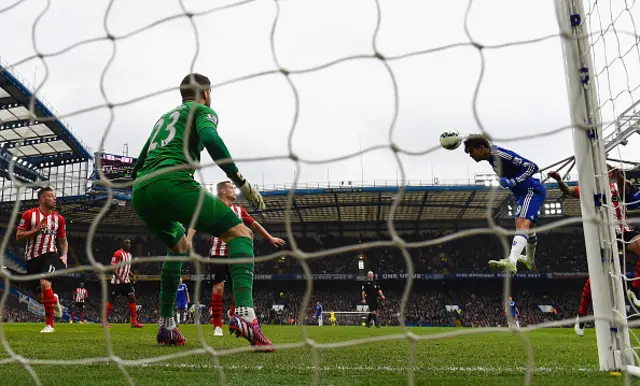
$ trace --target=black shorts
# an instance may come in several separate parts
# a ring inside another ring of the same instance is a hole
[[[367,304],[369,308],[369,312],[377,311],[378,307],[378,303],[376,302],[371,302],[367,301]]]
[[[223,264],[207,263],[207,269],[211,277],[211,281],[213,285],[226,282],[227,277],[230,277],[228,264]],[[219,257],[217,256],[210,256],[211,260]],[[227,258],[227,256],[218,256],[221,258]]]
[[[633,231],[627,231],[622,233],[622,235],[621,236],[618,232],[616,235],[618,246],[619,253],[622,253],[624,248],[625,250],[626,248],[632,240],[640,235],[636,230],[631,230]],[[624,240],[624,243],[621,241]]]
[[[51,273],[56,271],[54,270],[65,268],[58,254],[54,252],[49,252],[26,261],[27,275],[46,273]],[[31,287],[34,293],[36,294],[40,292],[40,279],[37,279],[30,282]],[[45,279],[52,282],[53,278],[50,277]]]
[[[75,308],[74,306],[75,311],[79,311],[82,312],[84,308],[84,303],[82,302],[75,302]]]
[[[110,283],[109,286],[109,293],[111,298],[113,298],[117,295],[121,295],[126,296],[131,293],[135,293],[135,289],[132,283],[126,283],[114,284]]]

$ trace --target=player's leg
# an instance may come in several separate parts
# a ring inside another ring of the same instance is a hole
[[[40,279],[32,282],[34,293],[39,293],[40,301],[43,305],[45,310],[45,328],[40,332],[45,333],[49,333],[54,331],[54,319],[55,309],[58,301],[53,291],[51,279]],[[27,275],[54,272],[57,266],[55,261],[49,259],[48,253],[34,258],[27,261]]]
[[[127,293],[128,305],[130,313],[131,328],[141,328],[145,326],[137,321],[137,305],[135,293],[135,289],[133,285],[129,283],[121,285],[127,289]]]
[[[505,259],[488,261],[490,265],[495,268],[509,270],[512,274],[517,272],[517,263],[523,251],[529,242],[529,230],[534,222],[537,220],[538,213],[543,204],[546,197],[546,191],[544,188],[536,189],[531,188],[525,195],[518,197],[518,207],[516,211],[516,220],[515,218],[516,233],[513,239],[511,250],[509,256]],[[531,262],[531,268],[533,268],[533,262]]]
[[[320,328],[323,324],[322,316],[321,314],[318,318],[318,326],[320,326]]]
[[[582,317],[587,316],[591,302],[592,298],[591,294],[590,279],[588,279],[585,284],[582,291],[580,304],[579,311],[574,328],[575,333],[579,336],[584,336],[584,328],[586,323],[579,318]]]
[[[74,319],[75,317],[77,306],[78,305],[74,305],[74,309],[71,315],[69,323],[72,324],[73,324]]]
[[[212,296],[210,304],[211,316],[211,323],[214,328],[214,336],[223,336],[222,322],[223,299],[227,269],[227,264],[217,264],[213,263],[209,265],[209,270],[211,274],[213,284],[212,287]]]
[[[79,323],[82,324],[83,322],[83,317],[84,311],[83,313],[84,307],[84,303],[79,303]]]
[[[134,208],[153,233],[157,235],[168,247],[171,255],[187,255],[187,244],[183,228],[179,227],[179,223],[190,223],[201,197],[203,197],[202,205],[196,219],[196,230],[216,235],[228,244],[230,258],[253,258],[253,241],[251,231],[245,226],[231,209],[190,178],[160,181],[148,185],[142,189],[134,190],[132,198]],[[241,324],[254,319],[252,292],[253,278],[253,261],[245,263],[233,263],[230,268],[234,283],[233,288],[236,303],[243,322],[235,321]],[[181,266],[182,262],[164,262],[161,276],[161,322],[166,316],[172,317]],[[250,342],[254,339],[255,327],[251,327]],[[267,341],[260,332],[257,336],[259,341]],[[157,208],[166,208],[160,212]],[[241,331],[248,331],[244,326]]]

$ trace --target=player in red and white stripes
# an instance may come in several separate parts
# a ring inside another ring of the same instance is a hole
[[[71,316],[69,323],[72,324],[75,318],[76,311],[79,315],[78,323],[81,324],[83,323],[83,315],[84,303],[88,296],[88,291],[84,287],[84,283],[80,283],[79,286],[75,291],[73,295],[74,309]]]
[[[25,257],[28,275],[52,273],[57,269],[62,269],[66,267],[67,263],[68,244],[66,234],[66,224],[63,216],[53,210],[56,204],[56,198],[52,188],[46,187],[38,191],[39,207],[28,210],[23,214],[17,229],[16,237],[18,241],[26,240]],[[52,290],[52,279],[41,278],[32,282],[33,290],[37,300],[45,306],[45,327],[40,333],[49,333],[54,332],[54,315],[62,318],[62,310],[57,296]],[[61,252],[59,255],[56,240],[59,241]]]
[[[128,299],[128,304],[130,312],[131,328],[141,328],[145,326],[137,321],[137,315],[135,291],[132,280],[135,281],[135,276],[131,271],[131,264],[124,264],[117,268],[114,273],[109,285],[109,299],[107,303],[107,320],[113,308],[113,304],[114,300],[117,295],[126,295]],[[115,252],[111,260],[111,265],[116,265],[122,263],[130,263],[133,259],[130,251],[132,242],[128,239],[124,239],[122,248]],[[104,322],[103,326],[109,328],[108,322]]]
[[[629,185],[619,169],[614,168],[608,165],[610,182],[610,193],[612,197],[612,205],[617,222],[614,226],[620,252],[624,249],[640,257],[640,234],[630,226],[627,220],[627,208],[625,204],[626,198],[631,193],[624,187]],[[582,292],[579,312],[574,327],[576,334],[580,336],[584,336],[584,327],[585,323],[580,321],[580,316],[586,316],[591,302],[591,293],[590,280],[588,279],[585,284]],[[570,187],[563,181],[558,173],[553,171],[548,173],[549,176],[557,181],[560,189],[563,193],[576,198],[580,198],[580,190],[578,186]],[[640,289],[640,280],[632,281],[632,288],[627,291],[627,297],[639,307],[640,307],[636,294]],[[638,261],[636,271],[636,277],[640,276],[640,261]]]
[[[270,234],[240,206],[233,203],[237,198],[236,189],[235,185],[230,181],[224,181],[217,184],[217,193],[220,200],[230,207],[237,216],[251,229],[258,232],[274,246],[279,247],[284,245],[285,241]],[[210,304],[211,322],[214,327],[214,336],[223,336],[222,325],[222,302],[224,291],[224,284],[229,272],[227,264],[207,264],[210,272],[213,285],[212,299]],[[214,235],[211,239],[211,246],[209,256],[212,258],[221,257],[226,258],[228,255],[228,249],[226,243]],[[229,314],[233,315],[235,311],[233,303]]]

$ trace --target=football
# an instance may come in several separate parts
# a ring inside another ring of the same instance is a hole
[[[440,136],[440,143],[442,147],[448,150],[453,150],[459,147],[462,141],[460,137],[458,132],[454,130],[443,132]]]

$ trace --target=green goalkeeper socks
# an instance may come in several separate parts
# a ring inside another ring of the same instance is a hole
[[[229,268],[233,285],[233,292],[236,307],[253,307],[252,289],[253,285],[254,262],[248,263],[236,264],[230,263]],[[229,258],[234,258],[253,257],[253,239],[246,237],[236,237],[228,242]]]
[[[166,261],[163,264],[161,273],[160,304],[160,316],[165,317],[173,317],[176,299],[177,291],[179,284],[181,269],[183,264],[182,262]],[[188,254],[176,255],[169,252],[169,256],[185,256]]]

